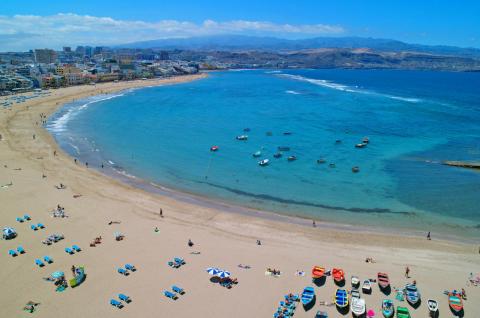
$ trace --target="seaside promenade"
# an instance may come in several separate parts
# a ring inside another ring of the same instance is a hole
[[[178,201],[142,191],[105,176],[66,155],[41,124],[41,114],[48,116],[63,104],[75,99],[135,87],[170,84],[203,78],[201,74],[168,79],[99,84],[64,88],[0,111],[0,227],[13,227],[18,234],[16,238],[0,242],[2,317],[22,317],[29,314],[21,311],[27,302],[39,303],[33,316],[38,317],[66,316],[71,317],[245,317],[271,317],[286,293],[300,294],[305,286],[315,286],[316,301],[312,309],[305,311],[299,303],[294,317],[313,317],[317,310],[327,311],[330,317],[351,316],[351,313],[341,315],[334,306],[320,305],[321,302],[330,303],[337,287],[329,276],[321,286],[312,285],[311,270],[316,264],[329,270],[337,266],[345,271],[346,280],[344,288],[350,290],[350,276],[355,275],[362,279],[376,279],[378,271],[389,273],[392,289],[390,294],[382,293],[374,282],[372,294],[362,295],[368,309],[374,309],[377,318],[381,316],[381,300],[388,298],[394,300],[395,306],[407,307],[414,318],[427,317],[427,298],[439,301],[441,317],[452,317],[444,291],[465,289],[468,298],[464,303],[464,317],[480,317],[480,288],[467,283],[469,275],[480,273],[480,256],[477,246],[460,242],[429,240],[418,237],[357,231],[342,231],[323,226],[319,221],[316,228],[231,213]],[[71,266],[85,268],[86,278],[78,287],[57,291],[53,283],[43,279],[58,271],[64,272],[67,280],[72,278]],[[394,287],[401,288],[415,280],[424,302],[417,309],[395,299]],[[223,287],[205,270],[210,267],[217,267],[230,272],[239,281],[230,288]],[[117,299],[120,292],[133,299],[120,310],[110,305],[110,299]],[[164,290],[172,291],[173,284],[186,290],[175,301],[164,296]],[[62,234],[64,239],[50,245],[41,243],[51,234]],[[138,269],[126,277],[117,271],[126,264],[132,264]],[[184,259],[185,264],[176,269],[168,265],[176,257]],[[64,208],[65,218],[51,216],[58,205]],[[36,259],[43,260],[46,255],[54,261],[41,267],[35,264]],[[15,250],[21,245],[26,251],[14,257],[9,255],[9,249]],[[82,250],[69,255],[64,249],[76,245]],[[276,276],[266,274],[266,268],[278,269],[281,274]],[[31,226],[39,223],[45,226],[34,231]],[[27,213],[32,219],[18,222]],[[102,237],[100,244],[91,244],[98,237]],[[404,275],[407,266],[411,269],[408,278]],[[121,241],[114,238],[120,234],[124,236]],[[365,262],[365,258],[372,258],[374,262]],[[194,246],[186,244],[190,238]]]

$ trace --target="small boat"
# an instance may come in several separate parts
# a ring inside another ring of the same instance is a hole
[[[369,138],[368,137],[364,137],[362,140],[362,143],[367,144],[369,143]]]
[[[397,306],[397,318],[411,318],[408,308],[404,307]]]
[[[240,135],[235,137],[237,138],[235,139],[242,141],[248,140],[248,135]]]
[[[275,159],[276,158],[281,158],[283,154],[280,152],[278,152],[273,155]]]
[[[312,303],[315,297],[315,295],[314,288],[310,286],[307,287],[306,286],[302,293],[301,297],[301,301],[303,305],[303,306],[307,306]]]
[[[257,163],[261,166],[267,166],[269,163],[269,159],[264,159],[260,161]]]
[[[332,275],[335,282],[336,283],[338,284],[344,281],[345,277],[344,278],[344,273],[343,269],[337,268],[333,268],[332,271]]]
[[[361,298],[352,298],[351,301],[351,310],[354,316],[359,317],[364,315],[366,311],[366,308],[365,299]]]
[[[436,316],[438,312],[438,304],[436,300],[428,299],[427,303],[429,311],[430,317],[436,317]]]
[[[289,132],[283,132],[283,135],[290,135],[293,133]]]
[[[358,173],[360,170],[358,166],[354,166],[353,168],[352,166],[352,172],[354,173]]]
[[[389,299],[384,299],[382,302],[382,313],[385,318],[389,318],[393,317],[395,311],[393,301]]]
[[[246,132],[250,132],[251,129],[249,128],[244,128],[243,131]]]
[[[335,168],[336,167],[335,163],[330,163],[329,166],[331,168]]]
[[[362,289],[363,293],[371,293],[372,289],[372,285],[370,281],[371,280],[364,280],[363,284],[362,285]]]
[[[251,155],[254,157],[260,157],[262,153],[260,152],[262,151],[258,151],[254,153]]]
[[[384,290],[388,288],[390,285],[389,277],[388,274],[380,272],[378,273],[377,274],[378,284],[380,288],[380,289]]]
[[[325,273],[325,268],[318,266],[314,266],[312,270],[312,278],[314,279],[318,279],[323,277]]]
[[[340,308],[344,308],[348,306],[348,297],[347,292],[343,289],[337,289],[335,295],[334,299],[334,303]]]
[[[278,151],[290,151],[290,147],[284,146],[279,146],[277,147]]]
[[[367,146],[367,144],[365,143],[359,143],[354,146],[357,148],[363,148]]]
[[[358,276],[351,276],[351,284],[353,288],[358,288],[360,284],[360,278],[359,280]]]
[[[295,156],[290,156],[286,159],[289,161],[293,161],[297,160],[297,157]]]
[[[360,292],[357,290],[353,290],[350,292],[352,300],[354,298],[360,298]]]
[[[454,313],[458,313],[462,311],[463,309],[463,301],[461,296],[458,292],[454,291],[449,293],[448,294],[448,300],[449,306]]]
[[[326,162],[326,160],[322,158],[318,159],[317,162],[318,164],[322,164]]]
[[[407,302],[411,304],[412,305],[416,305],[420,300],[420,294],[416,285],[412,284],[407,284],[405,287],[405,293]]]
[[[342,140],[336,140],[335,143],[338,144],[342,143]]]
[[[214,152],[219,150],[219,147],[217,146],[212,146],[210,149],[210,151]]]
[[[317,311],[317,312],[314,318],[328,318],[328,313],[326,312],[321,311]]]

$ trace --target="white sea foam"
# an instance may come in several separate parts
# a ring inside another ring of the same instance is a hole
[[[301,81],[307,82],[312,84],[337,90],[352,93],[357,93],[362,94],[375,95],[387,98],[413,103],[417,103],[423,101],[417,98],[405,97],[393,95],[385,94],[358,88],[358,86],[353,87],[347,85],[341,84],[326,80],[320,79],[314,79],[298,75],[295,75],[282,73],[277,75],[280,76],[296,80]]]
[[[290,94],[296,95],[300,95],[302,93],[292,90],[286,90],[285,93]]]

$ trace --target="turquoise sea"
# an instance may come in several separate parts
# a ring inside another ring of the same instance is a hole
[[[371,226],[385,230],[393,227],[403,230],[430,231],[444,235],[473,238],[480,236],[480,172],[441,165],[442,160],[480,160],[480,73],[464,73],[376,70],[242,70],[210,73],[208,78],[188,83],[124,91],[115,95],[95,96],[66,105],[50,118],[47,127],[61,146],[72,156],[98,169],[103,162],[105,169],[177,190],[242,206],[320,220]],[[274,158],[278,146],[291,148],[280,158]],[[369,144],[363,148],[354,147],[365,137],[369,137]],[[257,165],[259,160],[268,158],[271,162],[266,166]],[[235,137],[248,134],[248,141],[237,141]],[[256,151],[262,152],[258,159],[251,156]],[[209,151],[213,145],[219,146],[218,152]],[[288,162],[287,156],[296,156],[297,160]],[[351,172],[354,165],[361,170],[357,173]],[[326,163],[316,163],[322,157]]]

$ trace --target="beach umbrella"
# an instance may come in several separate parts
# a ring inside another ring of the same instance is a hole
[[[221,271],[218,268],[210,267],[205,271],[211,275],[215,276]]]
[[[65,276],[64,273],[65,272],[60,271],[56,271],[52,273],[51,276],[52,278],[57,279]]]
[[[216,276],[219,276],[217,277],[224,279],[222,278],[226,278],[230,276],[231,275],[230,272],[221,270]]]
[[[367,317],[375,317],[375,311],[373,309],[369,309],[367,312]]]

